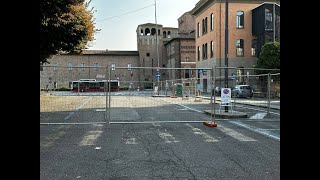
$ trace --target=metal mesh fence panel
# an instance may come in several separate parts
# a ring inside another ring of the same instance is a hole
[[[156,68],[146,67],[142,68],[136,67],[129,68],[123,67],[110,67],[109,81],[119,76],[121,92],[108,92],[108,97],[109,95],[107,118],[110,123],[146,123],[169,122],[202,122],[207,119],[211,117],[206,116],[206,119],[203,119],[203,114],[195,113],[193,112],[202,112],[211,108],[210,101],[211,100],[195,101],[197,94],[197,80],[196,73],[197,69],[177,68]]]
[[[104,113],[106,106],[106,67],[74,67],[70,66],[66,67],[56,66],[44,66],[42,71],[40,73],[40,124],[69,124],[94,123],[105,122],[104,117]]]
[[[221,77],[215,77],[213,81],[217,88],[216,95],[219,102],[220,100],[221,91],[217,91],[221,88],[226,87],[226,81],[229,89],[231,87],[231,102],[235,105],[234,108],[239,107],[242,105],[249,105],[266,108],[269,110],[270,108],[274,108],[278,109],[280,106],[280,70],[276,69],[268,69],[246,68],[228,68],[228,78],[227,82],[225,76]],[[216,71],[219,69],[226,72],[226,68],[222,67],[216,67]]]

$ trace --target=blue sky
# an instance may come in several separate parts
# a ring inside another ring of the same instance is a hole
[[[99,50],[103,50],[107,49],[112,50],[137,50],[136,33],[136,29],[139,24],[150,23],[155,23],[155,11],[154,0],[92,0],[89,6],[94,8],[95,25],[97,29],[101,29],[101,31],[95,34],[95,39],[90,45],[89,49]],[[178,23],[177,19],[186,12],[191,10],[199,0],[156,0],[157,8],[157,23],[162,25],[165,27],[178,27]]]

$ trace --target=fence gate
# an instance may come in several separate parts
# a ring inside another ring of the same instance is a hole
[[[71,66],[65,67],[50,65],[52,66],[43,66],[43,71],[40,71],[40,124],[89,124],[106,123],[105,116],[106,106],[107,84],[106,67],[101,67],[83,66],[79,67]]]
[[[107,109],[105,115],[106,120],[111,124],[124,123],[149,123],[172,122],[200,122],[209,121],[210,117],[203,114],[204,110],[212,110],[212,102],[210,105],[210,99],[205,99],[202,101],[196,101],[196,96],[198,96],[200,91],[210,97],[211,95],[211,86],[204,90],[198,85],[201,78],[197,78],[197,73],[200,71],[204,71],[208,72],[207,79],[209,81],[213,80],[210,76],[212,69],[182,68],[167,68],[145,67],[110,67],[108,70],[108,81],[119,80],[119,91],[112,91],[110,87],[106,97],[107,101]]]

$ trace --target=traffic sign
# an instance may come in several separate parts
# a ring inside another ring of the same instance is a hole
[[[156,75],[156,78],[160,78],[160,73],[158,73],[160,72],[156,73],[155,77]]]
[[[231,79],[235,80],[233,79],[235,79],[235,74],[233,72],[232,75]]]

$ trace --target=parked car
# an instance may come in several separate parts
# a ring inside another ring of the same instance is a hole
[[[231,92],[232,96],[233,96],[241,98],[252,98],[253,96],[253,90],[250,85],[236,85],[234,88],[233,87]]]
[[[212,89],[212,97],[214,94],[214,89],[215,91],[215,95],[217,96],[221,96],[221,87],[214,87],[216,88]]]

